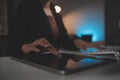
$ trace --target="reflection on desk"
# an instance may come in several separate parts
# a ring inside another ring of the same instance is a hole
[[[31,66],[28,65],[17,61],[12,59],[9,57],[1,57],[0,60],[0,80],[113,80],[113,79],[115,80],[119,80],[120,78],[120,65],[119,61],[117,64],[117,62],[101,66],[95,67],[90,69],[84,70],[80,72],[69,75],[61,75],[54,73],[51,72],[46,70],[42,70],[42,69]]]
[[[50,53],[41,54],[37,53],[39,54],[29,54],[25,56],[22,57],[16,56],[12,58],[29,64],[32,65],[36,66],[41,68],[42,65],[42,68],[53,71],[57,73],[64,74],[69,74],[75,72],[81,71],[89,68],[98,66],[99,64],[99,66],[104,64],[116,62],[116,59],[113,59],[105,58],[101,56],[96,56],[98,57],[91,55],[84,55],[78,54],[80,55],[76,54],[60,53],[62,56],[62,58],[59,58],[54,55],[53,54],[49,52]]]

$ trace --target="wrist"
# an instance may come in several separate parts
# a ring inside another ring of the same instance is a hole
[[[31,45],[32,44],[24,44],[21,48],[22,52],[26,54],[28,54],[30,51],[30,49],[29,49]]]

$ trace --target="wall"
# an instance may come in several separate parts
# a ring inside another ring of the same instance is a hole
[[[105,36],[104,29],[104,0],[73,0],[75,1],[71,0],[55,0],[55,2],[59,3],[59,4],[62,8],[62,10],[61,15],[62,13],[64,23],[67,30],[70,35],[74,35],[74,34],[79,37],[81,37],[83,35],[90,35],[88,34],[92,35],[92,40],[93,42],[98,41],[104,40],[104,34]]]

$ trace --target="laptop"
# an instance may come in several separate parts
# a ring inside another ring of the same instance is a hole
[[[112,58],[108,58],[96,55],[80,54],[80,52],[69,51],[63,50],[59,50],[59,52],[62,56],[62,58],[59,58],[54,55],[50,52],[37,53],[36,55],[36,53],[34,54],[35,53],[28,54],[22,57],[18,56],[13,56],[12,58],[16,60],[27,64],[33,66],[37,67],[41,69],[42,69],[56,73],[64,75],[65,74],[69,74],[78,72],[92,68],[105,64],[116,62],[116,59]]]

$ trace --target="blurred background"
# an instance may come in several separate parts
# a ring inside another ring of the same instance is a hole
[[[61,14],[62,14],[64,23],[67,30],[70,35],[74,35],[74,33],[77,37],[81,37],[86,35],[87,36],[91,35],[92,42],[104,40],[105,35],[104,30],[105,25],[104,22],[105,22],[104,19],[104,0],[73,0],[75,1],[71,0],[54,0],[56,4],[61,6],[62,9]]]
[[[118,34],[120,33],[120,5],[119,0],[52,0],[55,4],[56,5],[61,7],[61,11],[60,14],[62,15],[64,24],[66,28],[69,35],[71,36],[73,35],[85,40],[91,41],[92,42],[103,41],[106,39],[106,35],[112,36],[114,37],[115,35],[115,39],[113,42],[116,42],[117,45],[120,41],[120,38]],[[7,38],[8,32],[9,27],[10,29],[11,24],[11,20],[15,10],[18,4],[21,0],[0,0],[0,54],[1,56],[8,55],[6,52]],[[108,43],[110,42],[111,43],[110,39],[109,38]],[[118,40],[117,43],[115,40]],[[117,36],[117,39],[116,38]]]

